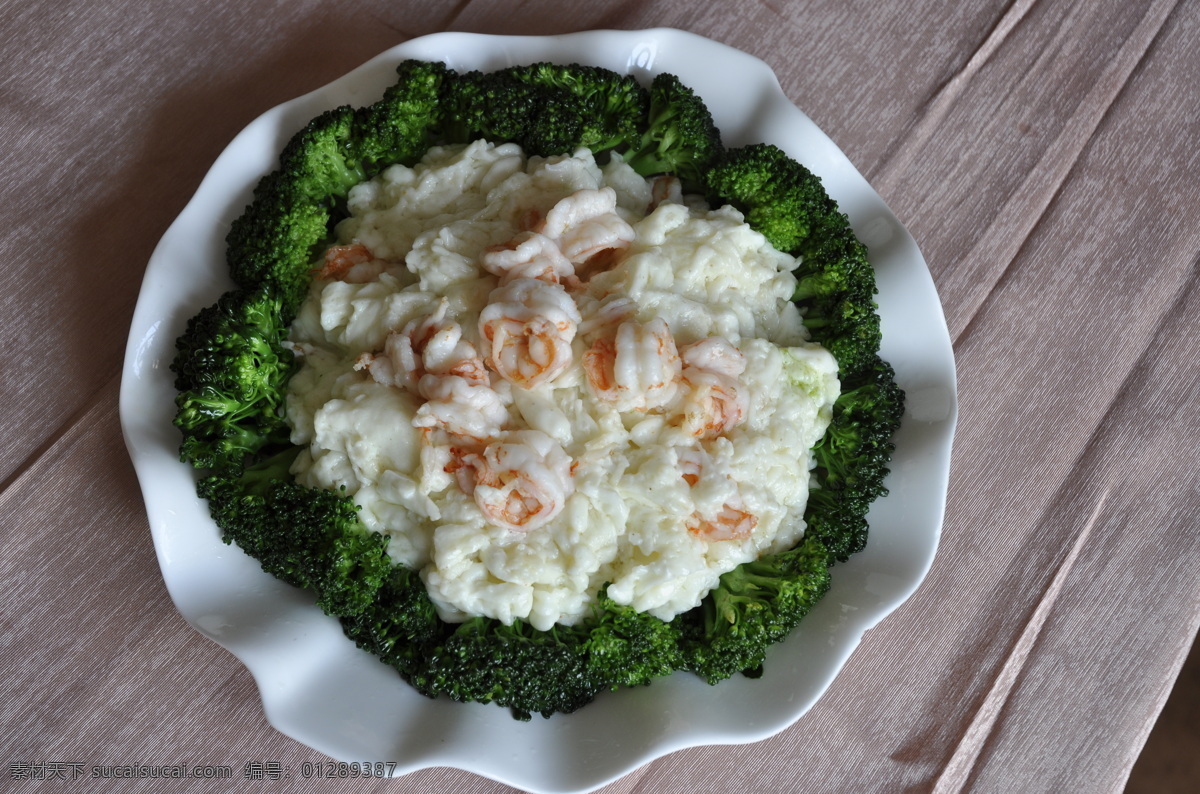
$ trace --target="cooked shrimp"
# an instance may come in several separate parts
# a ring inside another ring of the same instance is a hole
[[[673,175],[664,174],[653,177],[650,181],[651,199],[646,212],[651,212],[663,203],[683,204],[681,181]]]
[[[421,394],[419,384],[426,373],[441,376],[458,376],[482,385],[487,385],[489,381],[483,362],[473,345],[463,337],[463,330],[458,323],[445,319],[449,301],[443,298],[436,309],[426,317],[410,321],[400,332],[392,331],[386,339],[382,353],[363,353],[355,362],[354,369],[367,371],[376,382],[405,388],[416,394]]]
[[[479,385],[488,385],[489,381],[481,358],[472,344],[463,337],[463,329],[457,322],[443,320],[447,301],[443,301],[437,311],[427,320],[410,331],[399,336],[396,343],[403,363],[413,365],[410,371],[414,374],[423,371],[426,375],[439,376],[458,376]],[[427,377],[423,374],[418,381],[418,392],[422,392],[420,385]],[[427,394],[421,393],[428,399],[433,399]]]
[[[426,374],[420,379],[419,390],[427,401],[418,408],[412,421],[413,427],[444,431],[450,436],[446,439],[449,444],[482,444],[499,433],[508,419],[508,411],[498,393],[489,386],[460,376]]]
[[[617,327],[620,323],[632,319],[638,309],[635,301],[627,297],[621,296],[611,296],[598,303],[591,302],[586,310],[581,303],[581,312],[583,318],[579,326],[579,334],[586,335],[595,332],[603,332],[612,333],[609,329]]]
[[[501,277],[501,286],[519,278],[533,278],[557,285],[574,274],[574,267],[554,242],[544,235],[533,232],[522,232],[506,244],[486,248],[480,259],[481,266],[489,272]]]
[[[710,337],[685,346],[679,353],[685,365],[736,378],[744,372],[746,367],[746,357],[737,347],[722,337]]]
[[[408,323],[402,331],[389,333],[381,353],[363,353],[354,363],[355,370],[365,370],[376,382],[405,389],[426,400],[417,410],[412,423],[418,429],[444,431],[446,444],[465,439],[480,444],[500,431],[507,419],[507,410],[499,394],[492,388],[484,363],[471,343],[464,339],[461,326],[445,319],[448,303],[444,298],[431,314]],[[430,440],[427,432],[422,439]]]
[[[611,266],[613,258],[631,245],[635,238],[634,229],[616,211],[616,193],[610,186],[599,189],[580,190],[556,203],[547,213],[537,230],[555,242],[564,255],[578,268],[583,267],[592,272]]]
[[[646,412],[667,404],[675,397],[681,372],[681,361],[669,328],[660,317],[648,323],[624,322],[618,326],[615,340],[598,339],[584,355],[583,367],[593,394],[601,401],[610,404],[620,412],[631,411]]]
[[[738,380],[738,376],[745,370],[745,356],[734,346],[722,337],[712,337],[685,347],[680,354],[684,363],[681,378],[685,386],[685,395],[681,406],[683,430],[690,435],[702,438],[713,438],[727,432],[744,420],[749,404],[748,396]]]
[[[708,541],[743,540],[749,537],[758,523],[757,517],[741,508],[732,506],[727,503],[711,518],[706,518],[697,513],[693,513],[686,523],[689,532]]]
[[[696,486],[703,472],[705,455],[702,449],[694,447],[686,447],[677,449],[678,463],[682,479],[690,486]]]
[[[758,522],[758,517],[744,509],[740,493],[735,491],[731,499],[725,502],[715,515],[706,516],[697,511],[690,516],[685,523],[688,530],[695,535],[709,541],[740,540],[749,537]],[[695,487],[704,475],[704,470],[707,456],[703,449],[696,447],[689,447],[678,450],[678,461],[682,479],[691,487]]]
[[[577,265],[594,270],[603,269],[596,260],[600,258],[604,270],[613,263],[614,256],[630,246],[634,239],[634,231],[630,225],[619,216],[612,212],[589,220],[564,233],[559,239],[559,246],[566,258]]]
[[[581,317],[574,301],[563,287],[534,279],[520,278],[494,290],[479,317],[480,335],[485,344],[486,362],[503,378],[516,385],[531,388],[551,381],[567,369],[573,360],[571,342],[575,337]]]
[[[458,478],[461,487],[473,496],[482,513],[489,523],[518,532],[526,532],[546,524],[560,513],[573,490],[572,468],[570,459],[558,444],[545,434],[533,429],[510,432],[505,439],[491,443],[480,453],[469,452],[461,457],[464,465],[459,471],[470,475]]]
[[[548,211],[540,222],[532,228],[555,240],[561,239],[565,233],[595,218],[614,213],[616,208],[616,192],[611,186],[597,189],[581,189],[560,200]]]
[[[363,352],[354,360],[353,367],[354,371],[365,371],[375,381],[383,385],[403,385],[396,380],[396,370],[390,357],[383,353]]]
[[[388,264],[385,260],[377,259],[368,248],[360,243],[332,246],[326,251],[322,267],[314,271],[315,278],[338,280],[349,283],[365,283],[376,280],[387,268]]]
[[[685,388],[685,395],[680,408],[682,416],[681,427],[689,435],[700,438],[714,438],[734,428],[744,420],[749,402],[748,397],[735,378],[694,367],[683,367],[681,379]]]

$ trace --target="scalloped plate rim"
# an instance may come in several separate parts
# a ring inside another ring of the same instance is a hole
[[[957,408],[953,353],[932,278],[911,236],[833,142],[786,98],[768,64],[746,53],[686,31],[658,28],[639,31],[593,31],[542,38],[443,32],[410,40],[379,55],[330,84],[271,109],[249,124],[225,149],[151,256],[131,327],[119,399],[122,430],[142,488],[160,567],[173,601],[190,625],[237,656],[255,677],[269,722],[280,731],[338,760],[394,761],[396,775],[436,766],[454,767],[533,792],[561,794],[593,790],[656,758],[687,747],[760,741],[796,723],[828,687],[867,631],[902,604],[920,584],[932,563],[940,535]],[[223,229],[247,201],[256,178],[271,167],[285,137],[321,110],[340,103],[366,104],[389,84],[394,64],[407,57],[438,58],[457,68],[490,68],[537,60],[576,60],[645,75],[672,70],[704,96],[729,143],[768,139],[819,173],[868,244],[879,276],[885,355],[910,395],[889,483],[892,493],[872,508],[872,538],[866,550],[835,569],[831,592],[789,639],[772,649],[763,680],[732,679],[712,688],[681,672],[640,689],[605,694],[577,713],[518,724],[498,707],[424,700],[384,666],[345,639],[335,621],[319,613],[310,597],[271,578],[239,550],[219,543],[205,505],[194,495],[195,474],[177,459],[169,366],[174,340],[188,318],[230,285],[223,269]],[[353,671],[367,689],[332,689],[328,683]],[[748,87],[733,97],[719,88],[735,70]],[[709,726],[702,718],[720,712],[728,724]],[[298,661],[297,644],[311,655]],[[494,750],[480,756],[479,742]]]

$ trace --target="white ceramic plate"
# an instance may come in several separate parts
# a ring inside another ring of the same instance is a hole
[[[826,689],[865,633],[912,594],[931,564],[940,535],[956,406],[955,373],[947,326],[929,273],[915,242],[839,149],[785,97],[765,63],[719,43],[671,29],[630,32],[592,32],[554,37],[500,37],[450,33],[419,38],[397,46],[324,88],[272,109],[248,126],[224,151],[151,257],[132,324],[121,390],[121,417],[125,438],[144,492],[153,538],[167,587],[180,612],[196,629],[240,657],[257,680],[269,722],[286,734],[339,760],[394,761],[397,775],[432,766],[454,766],[537,793],[590,791],[661,755],[690,746],[751,742],[766,738],[797,721]],[[543,60],[595,64],[649,79],[657,72],[673,72],[705,98],[728,145],[773,142],[820,175],[870,249],[879,282],[884,355],[894,366],[908,399],[886,497],[873,508],[868,549],[833,570],[833,587],[790,639],[771,649],[762,679],[735,678],[712,687],[687,674],[676,674],[643,688],[607,693],[577,713],[520,723],[499,707],[426,699],[404,684],[393,671],[346,640],[337,623],[317,610],[310,595],[275,580],[238,549],[224,544],[194,488],[195,473],[177,457],[179,437],[173,425],[172,345],[190,317],[230,286],[224,264],[224,234],[290,135],[318,113],[339,104],[369,105],[394,81],[394,66],[406,57],[441,61],[458,70],[491,69]]]

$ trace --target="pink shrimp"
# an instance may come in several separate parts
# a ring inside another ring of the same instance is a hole
[[[437,435],[448,443],[466,440],[480,444],[500,431],[507,419],[507,410],[498,393],[493,389],[485,365],[471,344],[464,339],[461,326],[444,318],[449,303],[443,298],[435,312],[406,324],[402,331],[389,333],[381,353],[363,353],[355,362],[355,369],[364,370],[377,382],[406,389],[426,401],[417,410],[412,422],[413,426],[427,431],[443,431]],[[422,439],[431,440],[427,432]]]
[[[474,498],[488,523],[518,532],[526,532],[544,525],[554,519],[563,509],[567,499],[573,491],[572,466],[569,458],[559,445],[543,433],[533,430],[510,432],[503,440],[490,443],[482,452],[467,452],[461,456],[461,465],[455,471],[460,487]]]
[[[704,462],[706,456],[703,450],[699,448],[683,448],[678,450],[678,462],[682,479],[690,486],[694,486],[698,483],[703,472]]]
[[[514,384],[527,388],[550,382],[564,372],[574,360],[571,345],[581,318],[574,301],[563,287],[534,279],[520,278],[492,291],[488,304],[479,315],[479,333],[485,344],[486,362],[502,377]]]
[[[412,422],[414,427],[446,431],[448,444],[481,444],[500,433],[508,418],[508,411],[498,393],[490,387],[460,376],[426,374],[420,380],[420,390],[426,401],[417,410]]]
[[[737,347],[722,337],[709,337],[685,346],[679,352],[686,366],[698,368],[736,378],[745,371],[746,357]]]
[[[444,319],[448,309],[448,301],[443,298],[436,309],[426,317],[412,320],[399,332],[393,331],[386,338],[383,351],[378,353],[363,353],[355,362],[355,370],[366,370],[376,382],[403,387],[416,394],[420,394],[420,383],[426,374],[441,376],[458,376],[480,385],[489,385],[489,380],[482,360],[471,343],[463,338],[462,328],[456,322]]]
[[[560,250],[554,242],[544,235],[528,231],[519,234],[506,244],[490,247],[483,252],[479,262],[485,270],[501,277],[500,285],[504,285],[518,278],[531,278],[557,284],[574,275],[574,266]]]
[[[347,245],[335,245],[326,250],[322,267],[314,270],[315,278],[337,280],[349,283],[365,283],[376,280],[386,269],[389,263],[376,257],[366,246],[360,243]]]
[[[616,212],[616,192],[610,187],[580,190],[561,200],[552,207],[534,229],[556,242],[565,257],[575,265],[580,278],[586,282],[586,275],[612,266],[621,253],[628,249],[635,239],[633,227]]]
[[[681,372],[681,361],[669,328],[662,319],[657,318],[646,324],[628,321],[618,325],[615,340],[598,339],[584,355],[583,366],[592,393],[602,402],[612,405],[616,410],[646,412],[665,405],[675,397]]]
[[[749,406],[749,398],[737,377],[745,370],[745,356],[734,346],[723,338],[713,337],[685,347],[680,353],[684,363],[681,379],[685,386],[685,394],[681,407],[681,426],[687,434],[700,438],[714,438],[734,428],[744,420]]]
[[[697,510],[686,520],[685,525],[692,534],[708,541],[741,540],[749,537],[758,523],[758,517],[744,509],[740,493],[735,492],[732,499],[724,503],[715,515],[705,517]],[[704,475],[704,469],[707,456],[702,448],[686,448],[679,451],[678,460],[682,479],[691,487],[695,487]]]
[[[633,319],[637,310],[637,303],[628,297],[616,296],[606,297],[601,303],[594,303],[583,313],[583,317],[578,330],[580,335],[586,335],[599,332],[612,335],[621,322]]]
[[[751,535],[758,522],[757,517],[741,508],[732,506],[727,503],[711,518],[705,518],[698,513],[693,513],[686,523],[689,532],[708,541],[744,540]]]

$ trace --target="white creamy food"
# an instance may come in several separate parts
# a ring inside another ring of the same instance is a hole
[[[824,434],[839,389],[836,361],[822,348],[808,342],[792,296],[794,259],[776,251],[729,206],[713,210],[679,195],[676,182],[644,179],[617,158],[600,167],[587,150],[555,158],[526,157],[518,147],[481,142],[431,150],[416,167],[395,166],[349,193],[349,213],[292,329],[290,344],[304,364],[290,384],[287,405],[293,441],[304,448],[293,469],[299,482],[351,494],[367,527],[387,535],[393,561],[418,569],[443,619],[456,622],[480,614],[509,622],[523,618],[540,630],[586,618],[601,587],[617,602],[665,619],[697,606],[722,573],[762,555],[792,547],[803,534],[813,444]]]

